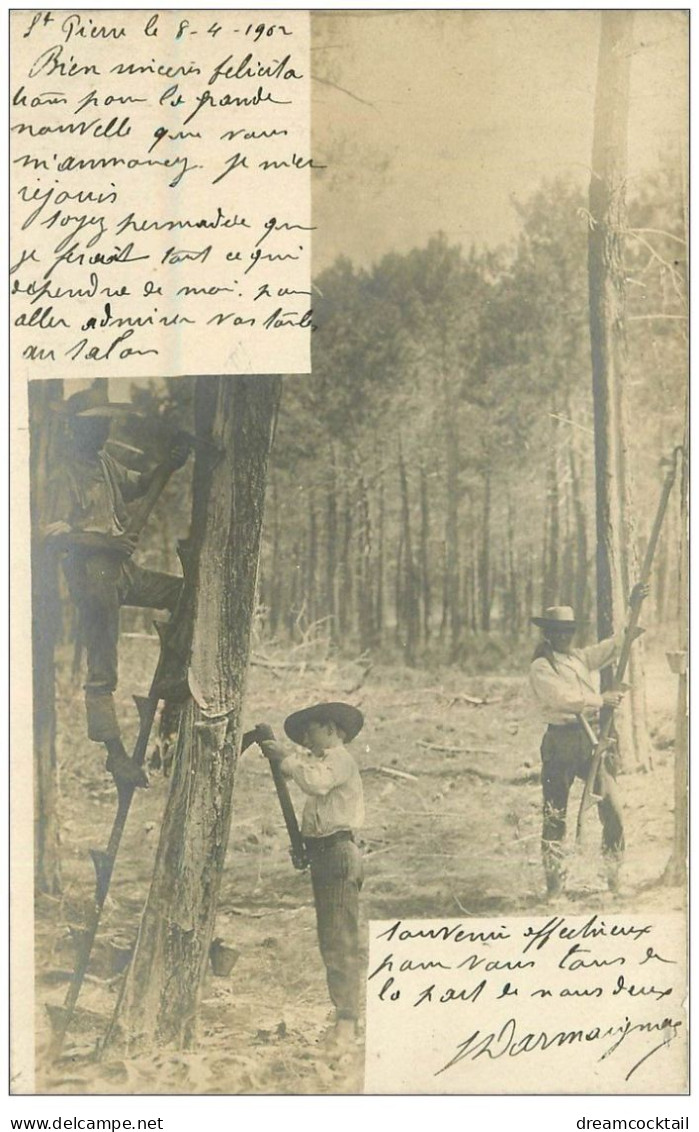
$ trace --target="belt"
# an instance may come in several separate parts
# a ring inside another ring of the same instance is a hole
[[[338,843],[347,840],[354,842],[354,835],[351,830],[340,830],[324,837],[305,837],[304,840],[307,850],[310,855],[318,853],[322,853],[328,850]]]
[[[548,729],[558,732],[566,730],[571,731],[582,729],[583,725],[578,719],[566,723],[558,724],[548,723]],[[594,717],[587,720],[587,721],[593,729],[598,725],[598,717]]]

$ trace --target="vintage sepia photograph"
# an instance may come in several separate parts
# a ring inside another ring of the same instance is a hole
[[[62,1095],[685,1094],[687,1090],[688,652],[688,12],[684,10],[112,10],[10,13],[10,141],[13,511],[12,996],[12,1093]]]

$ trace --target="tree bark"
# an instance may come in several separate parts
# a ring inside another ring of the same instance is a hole
[[[359,469],[357,475],[358,506],[357,557],[357,589],[359,644],[361,653],[370,648],[375,642],[372,574],[371,570],[372,560],[372,536],[368,489],[363,471]]]
[[[281,568],[281,537],[279,517],[279,508],[277,484],[275,479],[272,484],[272,537],[271,576],[269,586],[269,626],[271,635],[275,636],[280,622],[283,587],[283,582]]]
[[[445,530],[446,552],[446,582],[448,621],[451,633],[450,650],[454,655],[458,649],[462,627],[460,603],[459,508],[459,438],[457,406],[453,391],[453,384],[445,374],[443,380],[446,475],[446,523]]]
[[[672,852],[662,878],[665,885],[686,885],[689,844],[688,839],[688,749],[689,743],[688,720],[688,687],[687,658],[689,643],[688,541],[689,449],[689,418],[687,409],[681,476],[680,532],[679,551],[679,667],[674,756],[674,827]]]
[[[406,663],[411,666],[415,664],[416,656],[416,647],[419,634],[419,616],[418,593],[412,546],[412,539],[407,474],[401,444],[399,437],[398,461],[401,504],[401,524],[403,552],[403,563],[402,608],[403,614],[402,623],[402,642],[405,652]]]
[[[346,642],[347,636],[351,630],[353,618],[353,576],[351,560],[352,528],[352,510],[350,494],[347,487],[344,498],[343,533],[342,538],[341,561],[341,581],[339,611],[339,622],[342,639]]]
[[[507,502],[507,586],[506,590],[507,598],[505,606],[505,631],[517,637],[521,626],[521,617],[518,578],[519,574],[516,563],[515,534],[515,513],[511,493],[508,489]]]
[[[550,424],[550,435],[547,471],[547,555],[544,565],[543,607],[548,608],[559,603],[559,587],[560,523],[558,445],[559,423],[554,404]]]
[[[384,597],[385,575],[385,490],[383,469],[379,473],[378,535],[378,552],[376,572],[376,589],[375,620],[377,639],[377,644],[381,644],[384,627]]]
[[[326,569],[325,588],[325,599],[326,611],[329,621],[330,640],[336,644],[338,637],[338,629],[336,615],[337,536],[338,532],[337,513],[337,485],[336,462],[334,445],[330,445],[330,477],[327,489],[326,500],[326,521],[325,526],[326,542],[325,565]]]
[[[590,227],[588,245],[588,264],[596,474],[597,596],[597,625],[600,638],[610,637],[623,622],[629,585],[624,534],[627,528],[623,396],[627,359],[625,328],[626,288],[623,260],[626,217],[627,142],[633,11],[602,11],[601,32],[595,104],[591,179],[589,194]],[[620,750],[625,761],[636,756],[628,704],[616,713]],[[603,687],[607,686],[612,674],[608,670],[603,675]]]
[[[33,381],[28,384],[29,419],[31,450],[31,546],[33,725],[34,793],[34,872],[36,893],[55,895],[61,892],[61,879],[57,806],[58,783],[57,778],[55,685],[55,648],[60,632],[62,614],[56,557],[41,540],[40,531],[47,514],[49,473],[56,460],[56,430],[59,422],[51,407],[62,400],[62,380]]]
[[[192,695],[185,707],[177,742],[172,780],[150,889],[134,952],[107,1040],[132,1053],[159,1045],[190,1048],[196,1043],[198,1012],[230,827],[232,799],[253,618],[268,460],[281,380],[276,376],[197,378],[196,401],[197,432],[217,445],[223,453],[218,461],[198,457],[195,467],[191,534],[185,566],[185,609],[191,609],[192,637],[189,684]]]
[[[585,625],[589,614],[588,557],[587,528],[578,461],[575,446],[575,439],[571,438],[569,449],[569,466],[570,470],[575,541],[575,568],[573,592],[573,605],[576,615],[584,623],[578,635],[579,643],[585,643],[586,637]]]
[[[491,567],[491,475],[490,470],[485,470],[483,478],[483,510],[481,540],[479,560],[480,626],[483,631],[489,632],[491,625],[492,590]]]
[[[426,643],[431,639],[431,617],[432,603],[429,555],[430,519],[427,477],[425,466],[420,464],[420,493],[421,515],[420,542],[420,563],[422,606],[422,622],[423,636]]]

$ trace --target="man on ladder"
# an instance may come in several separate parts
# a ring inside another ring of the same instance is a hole
[[[586,648],[574,649],[573,640],[579,624],[571,607],[557,606],[545,610],[543,616],[531,619],[543,632],[543,639],[536,648],[529,672],[530,684],[547,726],[541,745],[543,806],[542,855],[548,896],[553,899],[562,892],[565,880],[564,847],[569,792],[576,776],[587,782],[597,741],[594,731],[600,709],[614,710],[621,703],[626,687],[618,687],[600,694],[596,671],[610,665],[624,645],[626,628],[615,636]],[[618,890],[619,869],[624,849],[623,815],[618,795],[613,755],[614,745],[610,744],[600,771],[601,789],[597,798],[598,810],[603,832],[603,851],[610,891]],[[648,585],[640,582],[631,593],[630,602],[632,609],[640,606],[648,592]],[[633,629],[633,636],[641,635],[643,629]]]
[[[49,520],[43,534],[60,554],[71,597],[79,610],[81,635],[86,649],[87,673],[85,692],[88,737],[107,746],[107,768],[118,785],[148,786],[144,770],[135,764],[124,749],[114,702],[118,673],[119,608],[123,605],[174,611],[182,588],[181,577],[141,568],[131,560],[139,535],[155,501],[171,474],[186,462],[190,445],[175,439],[166,460],[148,473],[133,472],[116,461],[105,449],[112,419],[135,411],[130,404],[111,404],[103,390],[92,388],[72,395],[60,408],[69,423],[72,447],[71,459],[57,469],[50,486]],[[128,503],[140,500],[140,515],[129,511]]]

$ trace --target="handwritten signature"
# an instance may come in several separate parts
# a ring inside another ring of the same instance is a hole
[[[585,1044],[614,1038],[613,1042],[600,1057],[600,1062],[613,1055],[631,1034],[660,1034],[663,1038],[634,1063],[625,1075],[626,1081],[659,1050],[667,1046],[677,1037],[682,1021],[665,1017],[662,1021],[645,1021],[632,1024],[627,1016],[623,1024],[616,1026],[593,1026],[586,1029],[561,1030],[551,1033],[543,1030],[525,1032],[519,1029],[516,1018],[509,1018],[498,1032],[484,1033],[477,1029],[456,1047],[457,1051],[434,1075],[437,1076],[465,1060],[475,1061],[484,1055],[493,1060],[503,1057],[512,1057]]]

